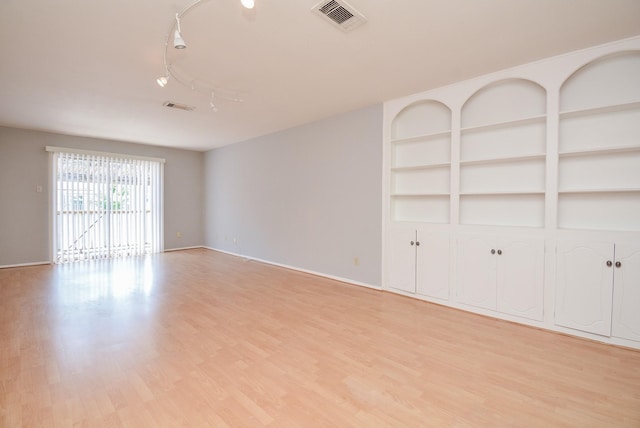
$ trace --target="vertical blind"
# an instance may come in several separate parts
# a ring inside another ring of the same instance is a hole
[[[55,263],[147,254],[162,251],[163,245],[163,159],[138,158],[90,152],[76,152],[65,149],[46,147],[52,153],[52,257]]]

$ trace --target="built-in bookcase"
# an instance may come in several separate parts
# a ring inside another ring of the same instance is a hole
[[[560,97],[559,161],[558,172],[558,227],[566,229],[582,229],[640,231],[640,52],[627,52],[601,58],[584,66],[574,73],[562,86]]]
[[[451,112],[448,107],[438,101],[421,101],[405,108],[393,120],[391,128],[391,217],[394,222],[448,223],[450,218],[450,175],[451,153]]]
[[[494,83],[479,90],[467,101],[462,109],[460,143],[460,190],[459,223],[469,225],[487,225],[544,227],[546,132],[546,92],[542,87],[531,81],[519,79],[509,79]]]
[[[554,58],[385,102],[385,168],[389,179],[383,192],[391,208],[386,209],[384,288],[452,307],[606,342],[640,349],[640,209],[640,37],[634,38]]]

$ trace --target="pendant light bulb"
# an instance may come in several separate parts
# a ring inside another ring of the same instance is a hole
[[[255,4],[255,0],[241,0],[242,5],[246,8],[249,9],[253,9]]]

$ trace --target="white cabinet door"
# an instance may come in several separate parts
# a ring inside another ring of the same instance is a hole
[[[415,229],[396,228],[392,230],[390,242],[390,260],[389,285],[393,288],[413,293],[416,291],[416,248],[415,244],[416,238],[416,233]]]
[[[458,241],[458,251],[457,268],[458,276],[456,296],[459,302],[487,309],[496,309],[496,247],[494,238],[482,236],[461,236]]]
[[[557,281],[555,315],[556,324],[588,332],[609,336],[611,332],[612,294],[614,270],[613,266],[608,266],[608,262],[613,263],[614,248],[613,244],[605,243],[593,243],[559,242],[557,250]]]
[[[450,255],[450,235],[447,233],[430,233],[418,230],[418,240],[420,244],[417,250],[417,278],[416,285],[418,294],[443,299],[449,299],[449,277]]]
[[[640,341],[640,246],[615,244],[615,253],[614,286],[613,322],[612,331],[613,336],[627,339]]]
[[[498,243],[497,268],[497,307],[498,311],[531,319],[542,320],[543,316],[544,261],[544,241],[540,239],[511,239],[501,238]]]

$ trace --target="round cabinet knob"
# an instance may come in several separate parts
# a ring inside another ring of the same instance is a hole
[[[420,246],[420,242],[418,240],[416,243],[416,246]]]
[[[621,267],[621,262],[617,261],[615,264],[616,267],[619,268]]]
[[[500,248],[497,252],[498,255],[501,255],[502,254],[502,250]]]
[[[610,260],[606,262],[606,265],[609,267],[611,267],[613,263],[612,264],[612,260],[611,262]]]
[[[410,241],[410,245],[412,246],[416,243],[414,241]]]
[[[495,254],[496,253],[495,249],[491,249],[491,254]]]

